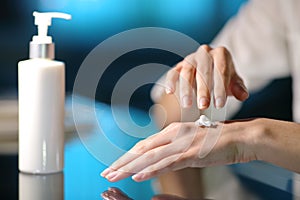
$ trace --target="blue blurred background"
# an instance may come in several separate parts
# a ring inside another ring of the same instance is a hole
[[[32,13],[34,11],[56,11],[68,13],[72,15],[72,20],[67,22],[63,20],[53,20],[52,27],[49,28],[49,34],[53,36],[54,41],[56,45],[56,59],[61,60],[66,62],[66,88],[67,92],[71,92],[77,71],[87,54],[98,44],[111,36],[126,30],[141,27],[162,27],[172,29],[186,34],[200,43],[209,43],[228,19],[235,14],[240,6],[246,0],[184,0],[130,0],[126,1],[118,0],[30,0],[23,1],[13,0],[2,0],[0,10],[0,42],[1,46],[0,63],[0,90],[2,94],[17,94],[17,62],[28,58],[28,49],[29,41],[31,41],[32,35],[36,34]],[[144,50],[138,50],[123,56],[111,65],[102,79],[102,95],[97,94],[97,100],[104,102],[109,103],[112,89],[117,80],[127,71],[135,66],[149,62],[155,62],[172,66],[178,62],[181,58],[168,52],[164,52],[157,50],[148,49]],[[150,85],[141,88],[134,94],[133,103],[135,106],[147,109],[151,103],[149,96]]]

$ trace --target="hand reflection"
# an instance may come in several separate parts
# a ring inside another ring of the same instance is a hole
[[[104,191],[101,195],[104,200],[134,200],[129,197],[123,192],[120,189],[116,188],[109,188],[108,190]],[[163,195],[157,195],[153,197],[152,196],[152,200],[190,200],[188,199],[187,199],[171,195],[167,195],[161,194]]]
[[[120,190],[117,188],[109,188],[108,190],[104,191],[101,195],[104,200],[133,200]]]
[[[153,197],[152,196],[152,200],[190,200],[188,199],[187,199],[171,195],[163,194],[159,195],[157,195]]]

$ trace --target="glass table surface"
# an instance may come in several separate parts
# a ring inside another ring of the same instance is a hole
[[[26,200],[51,199],[60,200],[101,199],[101,193],[111,187],[118,187],[135,200],[149,200],[155,192],[155,179],[139,183],[134,182],[130,177],[116,183],[112,183],[101,177],[100,173],[116,159],[128,150],[139,140],[158,131],[149,113],[137,109],[119,105],[110,106],[81,97],[76,97],[72,103],[72,99],[68,98],[66,102],[64,169],[61,173],[42,175],[36,175],[20,173],[18,169],[17,139],[17,135],[13,135],[10,139],[4,133],[6,144],[0,142],[0,199],[7,200],[13,199]],[[295,183],[300,183],[299,176],[296,180],[293,173],[283,169],[263,163],[257,162],[246,164],[238,164],[231,167],[232,171],[243,180],[243,184],[254,192],[260,191],[263,195],[264,199],[271,199],[275,196],[286,199],[293,199],[293,195]],[[11,143],[12,148],[8,151],[2,151],[7,143]],[[271,193],[275,195],[264,195]]]
[[[0,154],[0,165],[1,169],[0,176],[0,199],[12,199],[29,200],[54,199],[52,200],[69,199],[75,200],[86,199],[101,199],[101,193],[111,187],[118,187],[134,199],[151,199],[154,193],[151,180],[140,183],[137,183],[130,178],[125,179],[116,183],[112,183],[101,177],[100,173],[118,157],[129,149],[138,141],[146,135],[144,134],[138,135],[128,134],[124,134],[130,123],[127,118],[123,116],[118,122],[110,106],[100,103],[96,103],[84,98],[80,98],[75,101],[79,103],[77,107],[73,105],[71,99],[66,100],[65,139],[64,164],[64,170],[60,173],[37,175],[27,174],[19,172],[18,167],[18,158],[17,151],[9,153],[5,152]],[[137,109],[117,105],[115,109],[116,115],[131,115],[129,121],[135,122],[131,125],[139,129],[145,125],[149,134],[155,133],[156,129],[147,115],[143,112]],[[90,120],[87,107],[93,105],[91,109],[95,114],[96,120]],[[73,112],[78,112],[79,119],[73,116],[75,116]],[[119,123],[128,126],[123,128]]]

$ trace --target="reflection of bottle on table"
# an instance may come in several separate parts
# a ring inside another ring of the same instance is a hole
[[[41,174],[63,171],[64,143],[64,109],[65,87],[65,66],[63,62],[53,60],[54,58],[54,44],[51,37],[47,35],[47,30],[51,23],[52,18],[57,18],[70,19],[72,16],[62,13],[42,13],[34,12],[35,20],[35,24],[38,25],[38,35],[34,36],[30,44],[30,60],[20,61],[18,66],[19,90],[19,168],[21,172]]]
[[[64,177],[63,173],[58,173],[43,175],[38,175],[19,173],[19,200],[48,200],[46,199],[53,200],[63,200],[64,198]]]

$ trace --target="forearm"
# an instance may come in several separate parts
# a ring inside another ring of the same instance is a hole
[[[190,199],[191,198],[199,198],[203,196],[202,182],[201,175],[201,170],[196,168],[187,168],[181,170],[170,172],[160,176],[159,179],[161,189],[160,193],[176,195]],[[163,128],[172,123],[173,122],[178,122],[182,120],[195,120],[199,116],[199,112],[194,108],[182,109],[177,98],[175,94],[164,94],[157,103],[161,106],[159,107],[155,107],[154,112],[156,121],[159,128]]]
[[[261,160],[270,163],[274,164],[295,172],[300,173],[300,124],[290,122],[268,119],[258,119],[254,122],[256,123],[255,127],[257,127],[254,136],[250,138],[254,140],[246,142],[251,150],[252,149],[257,160]]]

